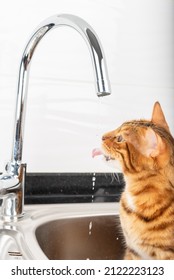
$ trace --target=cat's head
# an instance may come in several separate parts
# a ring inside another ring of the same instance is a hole
[[[152,118],[150,121],[144,120],[131,121],[123,123],[120,127],[114,130],[103,135],[102,140],[102,151],[106,159],[111,161],[115,160],[119,162],[121,166],[121,170],[126,174],[130,173],[130,174],[138,172],[142,170],[158,170],[165,167],[171,160],[173,163],[174,145],[174,141],[170,133],[168,125],[166,121],[162,110],[160,104],[156,102],[153,109]]]

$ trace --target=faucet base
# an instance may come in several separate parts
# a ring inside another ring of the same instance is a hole
[[[24,197],[25,180],[26,168],[26,164],[10,163],[9,162],[6,166],[5,171],[0,177],[0,219],[8,222],[16,220],[19,218],[23,217],[24,213],[23,211]]]

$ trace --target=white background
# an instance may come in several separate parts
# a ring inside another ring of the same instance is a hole
[[[0,121],[1,125],[0,134],[0,172],[11,155],[11,151],[18,70],[19,64],[23,49],[30,35],[40,22],[53,14],[68,13],[78,15],[87,21],[94,29],[98,35],[105,51],[113,95],[99,99],[96,95],[93,80],[93,71],[88,49],[84,41],[76,31],[70,28],[64,27],[55,30],[46,35],[39,45],[33,58],[30,75],[24,145],[23,161],[28,163],[28,172],[110,172],[109,168],[98,159],[92,159],[91,152],[93,148],[100,145],[100,138],[103,133],[118,126],[125,120],[144,118],[150,119],[153,104],[156,100],[160,101],[166,115],[171,131],[174,133],[174,43],[174,0],[51,0],[47,1],[39,0],[32,0],[28,1],[20,0],[11,1],[7,0],[1,3],[0,16]]]

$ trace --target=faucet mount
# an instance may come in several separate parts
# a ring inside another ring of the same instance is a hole
[[[44,37],[47,32],[57,27],[68,26],[73,28],[80,33],[86,42],[91,56],[96,84],[96,91],[98,96],[110,95],[110,86],[104,53],[100,42],[96,34],[90,25],[85,21],[77,16],[66,14],[61,14],[50,17],[41,23],[34,32],[27,43],[23,53],[20,65],[19,72],[17,94],[16,107],[14,132],[11,161],[6,165],[4,173],[0,177],[0,218],[6,221],[12,221],[23,216],[24,194],[26,164],[22,164],[22,156],[24,133],[24,128],[26,105],[28,86],[29,71],[32,58],[36,48],[41,39]]]

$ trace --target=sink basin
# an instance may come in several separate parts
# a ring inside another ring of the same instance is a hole
[[[29,205],[25,206],[26,214],[20,221],[9,224],[0,224],[0,248],[2,248],[0,255],[0,259],[12,259],[16,258],[25,259],[33,259],[72,260],[97,259],[114,260],[123,258],[124,250],[124,242],[119,221],[118,208],[118,203],[82,203],[78,204]],[[13,240],[14,242],[10,241],[8,246],[4,245],[4,240]]]
[[[120,229],[120,224],[118,216],[110,215],[100,216],[84,217],[51,221],[38,227],[36,230],[36,237],[41,248],[45,254],[49,259],[76,260],[91,259],[95,260],[110,259],[108,260],[117,259],[122,259],[123,255],[123,240]]]

